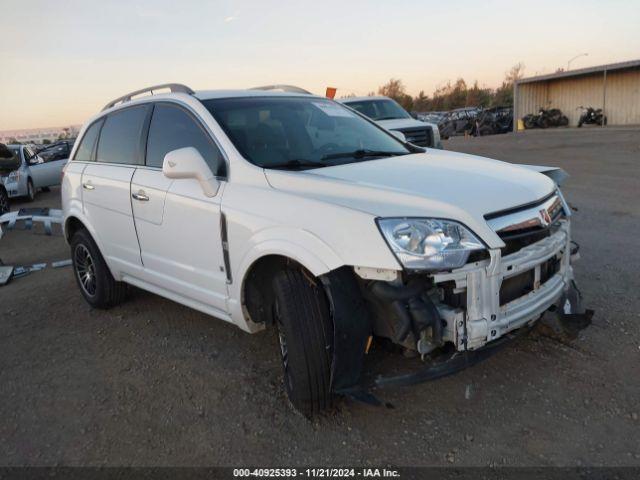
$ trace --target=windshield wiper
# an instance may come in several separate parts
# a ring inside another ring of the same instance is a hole
[[[310,168],[319,168],[327,166],[326,164],[320,162],[316,162],[307,160],[302,160],[294,159],[272,164],[264,165],[263,164],[263,168],[267,168],[280,169],[290,170]]]
[[[348,158],[363,159],[369,157],[382,157],[399,156],[408,154],[407,152],[381,151],[372,150],[364,149],[359,149],[354,151],[348,152],[343,152],[331,154],[326,155],[322,157],[322,160],[328,160],[342,158]]]
[[[402,117],[392,116],[388,116],[384,117],[376,118],[375,121],[389,120],[396,119],[403,119]]]

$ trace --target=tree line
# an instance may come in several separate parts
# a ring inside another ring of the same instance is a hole
[[[477,80],[470,87],[463,78],[458,78],[452,85],[450,81],[435,90],[431,96],[427,95],[421,90],[418,95],[414,97],[406,93],[405,86],[401,80],[393,78],[378,89],[378,94],[392,98],[408,111],[422,112],[431,111],[446,111],[464,107],[478,107],[513,106],[513,85],[515,80],[522,78],[524,71],[523,63],[518,63],[505,73],[505,77],[501,85],[496,88],[479,87]]]

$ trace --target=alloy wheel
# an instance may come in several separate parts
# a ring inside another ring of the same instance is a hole
[[[97,287],[95,271],[95,264],[90,252],[83,244],[78,244],[75,249],[74,256],[75,271],[82,289],[87,295],[93,297],[96,293]]]
[[[283,328],[278,301],[276,300],[274,307],[274,312],[275,322],[277,326],[281,357],[284,373],[284,380],[287,390],[291,392],[292,386],[292,380],[289,365],[287,341],[283,331]]]

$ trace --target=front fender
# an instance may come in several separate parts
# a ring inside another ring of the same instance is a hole
[[[233,283],[229,285],[229,309],[234,322],[246,330],[253,331],[253,326],[246,325],[246,321],[242,308],[242,293],[246,278],[251,268],[257,261],[266,256],[275,255],[286,257],[295,261],[307,269],[315,276],[319,276],[343,266],[345,263],[329,245],[308,231],[284,227],[272,227],[256,232],[249,240],[243,253],[238,256],[239,260],[236,265],[231,265],[232,271]],[[234,243],[230,241],[230,249],[234,248]]]

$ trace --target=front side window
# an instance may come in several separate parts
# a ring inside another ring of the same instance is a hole
[[[149,106],[147,105],[140,105],[142,106],[131,107],[112,113],[108,115],[102,128],[98,142],[96,160],[99,162],[125,164],[137,165],[142,163],[141,146],[141,136],[143,129]]]
[[[365,115],[375,121],[395,119],[402,119],[411,118],[409,114],[399,105],[394,101],[390,99],[386,99],[382,100],[367,100],[352,102],[345,102],[348,106]]]
[[[212,99],[203,102],[238,150],[251,163],[264,168],[315,168],[410,153],[408,148],[393,136],[340,104],[323,98],[273,96]]]
[[[161,168],[166,154],[179,148],[190,147],[196,148],[205,160],[215,176],[224,176],[225,163],[221,153],[209,136],[191,115],[178,106],[160,103],[155,106],[149,129],[146,156],[146,165]]]
[[[93,153],[95,144],[104,119],[100,119],[92,124],[86,131],[77,149],[73,160],[78,161],[94,161]]]

